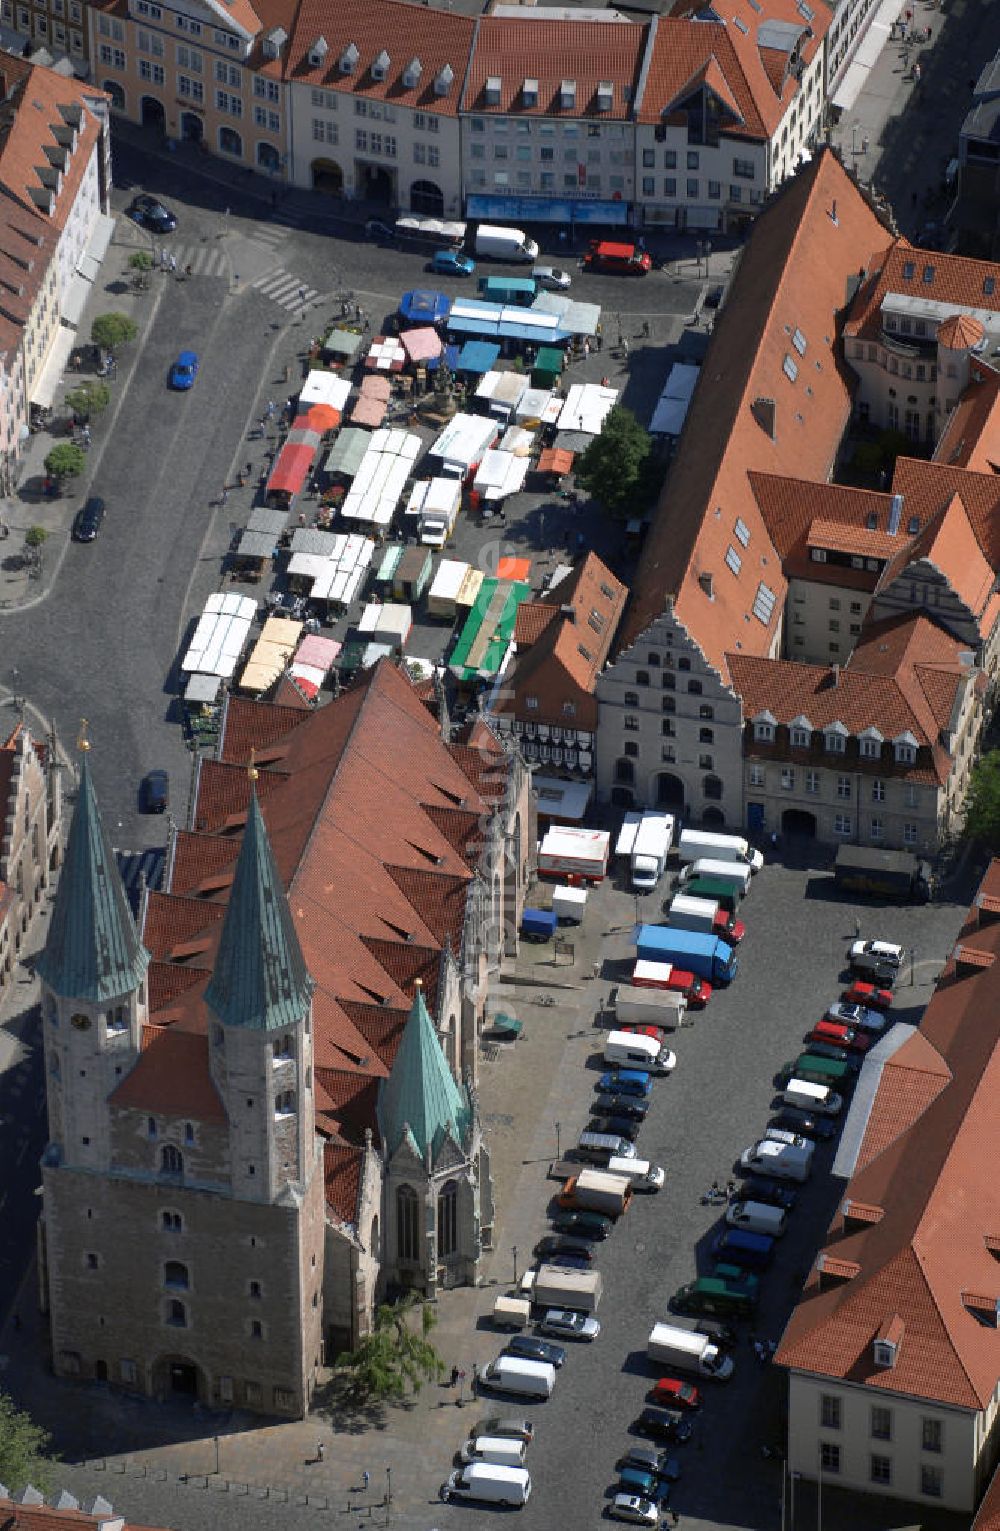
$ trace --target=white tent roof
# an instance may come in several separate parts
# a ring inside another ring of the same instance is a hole
[[[422,449],[420,438],[399,430],[382,429],[375,432],[359,466],[350,490],[341,507],[341,517],[385,527],[390,524],[415,461]]]
[[[573,384],[570,389],[559,416],[558,427],[559,431],[578,431],[596,435],[600,434],[607,416],[617,401],[618,390],[594,384]]]
[[[350,394],[352,385],[350,380],[332,372],[313,370],[308,375],[299,397],[299,404],[306,406],[317,403],[326,404],[342,412]]]
[[[500,500],[522,488],[529,466],[529,459],[499,450],[488,450],[484,455],[474,480],[474,487],[489,501]]]
[[[251,623],[256,613],[256,603],[253,598],[232,593],[218,593],[209,597],[188,649],[181,662],[182,671],[216,675],[228,679],[234,672],[249,635]]]

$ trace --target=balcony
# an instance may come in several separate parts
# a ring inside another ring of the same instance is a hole
[[[880,343],[889,351],[899,356],[911,359],[922,359],[933,358],[936,354],[936,336],[919,337],[909,336],[904,339],[895,331],[889,331],[882,325],[879,335]]]

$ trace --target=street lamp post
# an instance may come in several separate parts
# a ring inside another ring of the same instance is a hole
[[[557,1146],[557,1159],[561,1157],[561,1123],[556,1120],[555,1125],[556,1138]]]
[[[518,1249],[516,1245],[512,1245],[512,1249],[514,1273],[513,1280],[516,1287],[518,1280],[518,1268],[517,1264],[518,1258]]]
[[[215,1474],[220,1475],[220,1439],[218,1435],[214,1435],[215,1465]]]

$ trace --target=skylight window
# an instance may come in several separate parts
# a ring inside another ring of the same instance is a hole
[[[800,329],[796,328],[792,336],[792,342],[793,346],[800,356],[804,356],[807,348],[807,342],[806,338]]]
[[[783,372],[790,381],[795,382],[798,374],[798,366],[794,359],[788,354],[786,354],[783,361]]]
[[[731,545],[726,548],[725,560],[726,564],[734,575],[739,575],[741,568],[741,557]]]
[[[903,267],[903,278],[906,280],[912,280],[915,274],[915,263],[911,261],[905,261]]]
[[[924,284],[933,284],[935,277],[935,266],[930,264],[924,266],[922,275]]]
[[[776,593],[769,588],[765,583],[760,582],[752,607],[754,616],[766,626],[770,623],[776,602]]]
[[[734,534],[744,548],[749,545],[750,537],[750,533],[749,529],[741,518],[737,518],[734,528]]]
[[[744,35],[749,35],[749,30],[745,22],[740,17],[733,17],[733,25]]]

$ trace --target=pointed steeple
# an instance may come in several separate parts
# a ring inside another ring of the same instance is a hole
[[[309,1004],[313,986],[299,943],[285,891],[279,877],[254,787],[211,981],[205,992],[205,1000],[224,1025],[269,1031],[301,1023]],[[251,780],[256,780],[256,771],[251,767]]]
[[[380,1085],[378,1108],[379,1126],[385,1151],[391,1155],[408,1134],[421,1159],[425,1158],[429,1147],[435,1159],[443,1137],[450,1135],[460,1147],[471,1119],[471,1111],[465,1091],[457,1084],[449,1067],[424,1000],[421,982],[417,980],[414,1000],[389,1076]]]
[[[150,957],[140,941],[114,856],[100,813],[89,769],[89,743],[84,720],[78,745],[82,755],[78,798],[70,830],[46,944],[36,968],[45,983],[62,998],[75,998],[97,1004],[116,999],[141,985]]]

